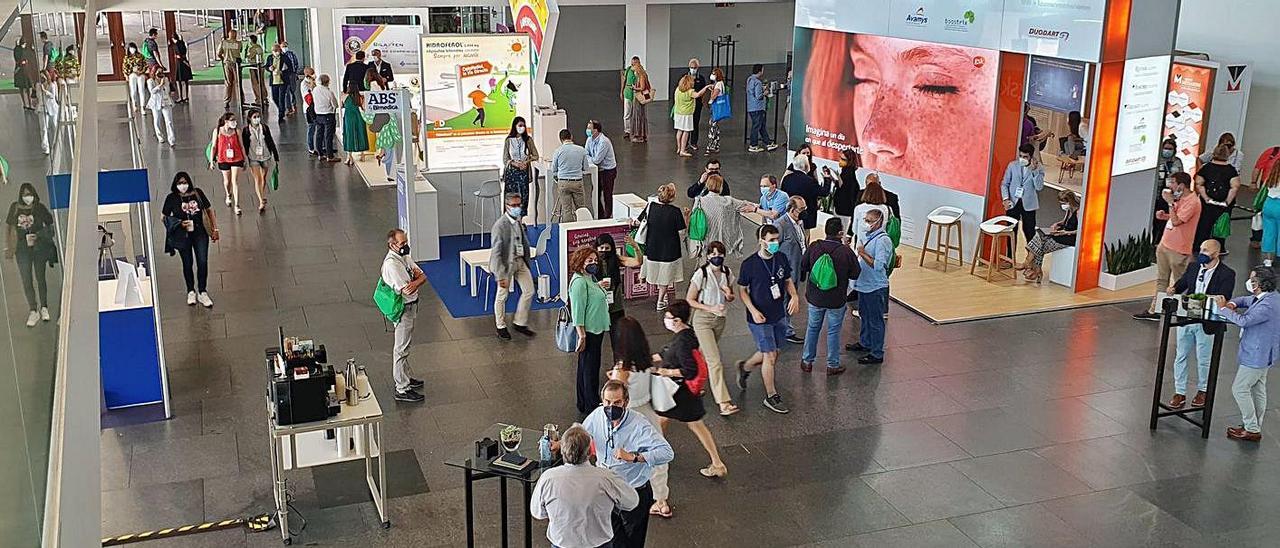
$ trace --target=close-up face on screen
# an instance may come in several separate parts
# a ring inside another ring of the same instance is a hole
[[[806,125],[846,135],[848,146],[859,146],[863,165],[871,170],[979,195],[986,186],[996,84],[996,52],[975,48],[926,43],[911,40],[813,30],[812,51],[806,73],[804,96]],[[822,98],[835,103],[822,106]]]

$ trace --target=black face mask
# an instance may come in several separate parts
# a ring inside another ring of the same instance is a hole
[[[620,421],[624,416],[626,411],[625,407],[606,405],[604,408],[604,412],[607,418],[611,421]]]
[[[410,252],[410,248],[409,244],[405,243],[396,251],[401,256],[408,256]]]

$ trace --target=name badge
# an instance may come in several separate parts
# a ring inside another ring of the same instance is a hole
[[[611,305],[615,303],[615,299],[614,295],[612,291],[607,291],[606,294],[606,300],[607,304]]]
[[[773,283],[770,288],[771,292],[772,298],[776,300],[781,298],[782,294],[780,288],[780,287],[777,283]]]
[[[260,146],[255,148],[255,154],[259,157],[265,156],[265,148]]]
[[[229,160],[235,157],[235,153],[233,148],[229,148],[227,149],[226,150],[226,158]]]
[[[1025,187],[1020,187],[1016,189],[1014,193],[1014,197],[1015,201],[1021,198],[1025,189]]]

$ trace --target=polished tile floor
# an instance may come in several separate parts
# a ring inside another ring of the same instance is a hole
[[[1279,541],[1280,429],[1269,420],[1262,444],[1247,445],[1225,439],[1222,430],[1239,419],[1228,389],[1235,370],[1233,349],[1225,356],[1212,437],[1204,441],[1190,425],[1166,419],[1154,433],[1147,425],[1158,339],[1156,325],[1128,318],[1144,305],[1131,304],[941,326],[931,325],[902,308],[891,307],[887,362],[832,378],[798,371],[798,346],[785,348],[778,385],[794,412],[780,417],[762,408],[758,381],[739,400],[745,411],[728,419],[707,417],[731,473],[719,482],[697,476],[707,457],[687,429],[673,429],[672,518],[650,524],[650,546],[1273,546]],[[368,190],[354,171],[342,165],[318,165],[305,154],[303,122],[292,119],[275,133],[283,148],[285,177],[267,212],[234,218],[217,206],[224,237],[211,253],[213,310],[185,306],[177,258],[157,258],[166,349],[175,414],[169,421],[102,431],[104,536],[268,511],[272,506],[261,357],[279,327],[323,341],[337,362],[351,355],[367,365],[383,405],[392,479],[410,485],[389,501],[392,529],[382,530],[371,503],[334,504],[335,485],[350,484],[330,471],[289,473],[297,512],[308,520],[297,541],[311,546],[459,546],[464,544],[462,475],[442,462],[472,444],[474,433],[499,420],[528,425],[574,421],[572,358],[553,350],[553,313],[535,315],[536,340],[498,341],[488,318],[451,319],[427,290],[410,360],[426,384],[424,405],[395,404],[390,397],[390,336],[369,300],[387,229],[394,221],[394,190]],[[701,168],[702,159],[676,159],[665,104],[651,106],[651,140],[646,146],[622,143],[612,74],[553,74],[550,79],[577,135],[587,117],[600,117],[615,140],[620,164],[619,191],[647,192],[668,179],[686,185]],[[196,87],[197,103],[178,109],[183,136],[175,150],[159,148],[147,137],[143,146],[158,197],[176,170],[188,169],[215,202],[222,201],[219,180],[203,166],[204,141],[218,112],[217,87]],[[740,144],[741,122],[728,124],[722,157],[733,187],[749,195],[759,173],[780,170],[784,155],[748,155]],[[156,543],[163,546],[272,546],[280,541],[276,534],[227,531]],[[479,546],[498,546],[497,492],[492,484],[477,489]],[[119,156],[103,167],[127,166],[126,127],[117,106],[102,124],[102,145]],[[741,313],[734,313],[723,344],[729,360],[744,358],[751,346]],[[649,303],[629,304],[657,341],[662,339],[660,321]],[[1230,263],[1238,269],[1256,259],[1238,237]],[[545,546],[544,528],[537,525],[535,539]]]

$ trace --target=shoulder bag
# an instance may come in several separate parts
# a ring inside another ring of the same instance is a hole
[[[379,310],[387,320],[394,324],[398,323],[402,317],[405,305],[402,294],[401,295],[388,285],[379,276],[373,295],[373,299]]]
[[[558,311],[556,327],[555,340],[557,349],[566,353],[572,353],[576,352],[578,344],[578,338],[577,327],[572,323],[571,311],[569,301],[569,297],[566,293],[565,300],[565,304]]]
[[[648,202],[639,217],[639,224],[632,239],[638,244],[642,245],[646,245],[648,225],[648,213],[652,202]]]
[[[651,404],[654,410],[658,412],[665,412],[675,407],[676,403],[674,397],[679,388],[679,384],[670,378],[663,376],[652,374],[650,391],[651,395]]]

